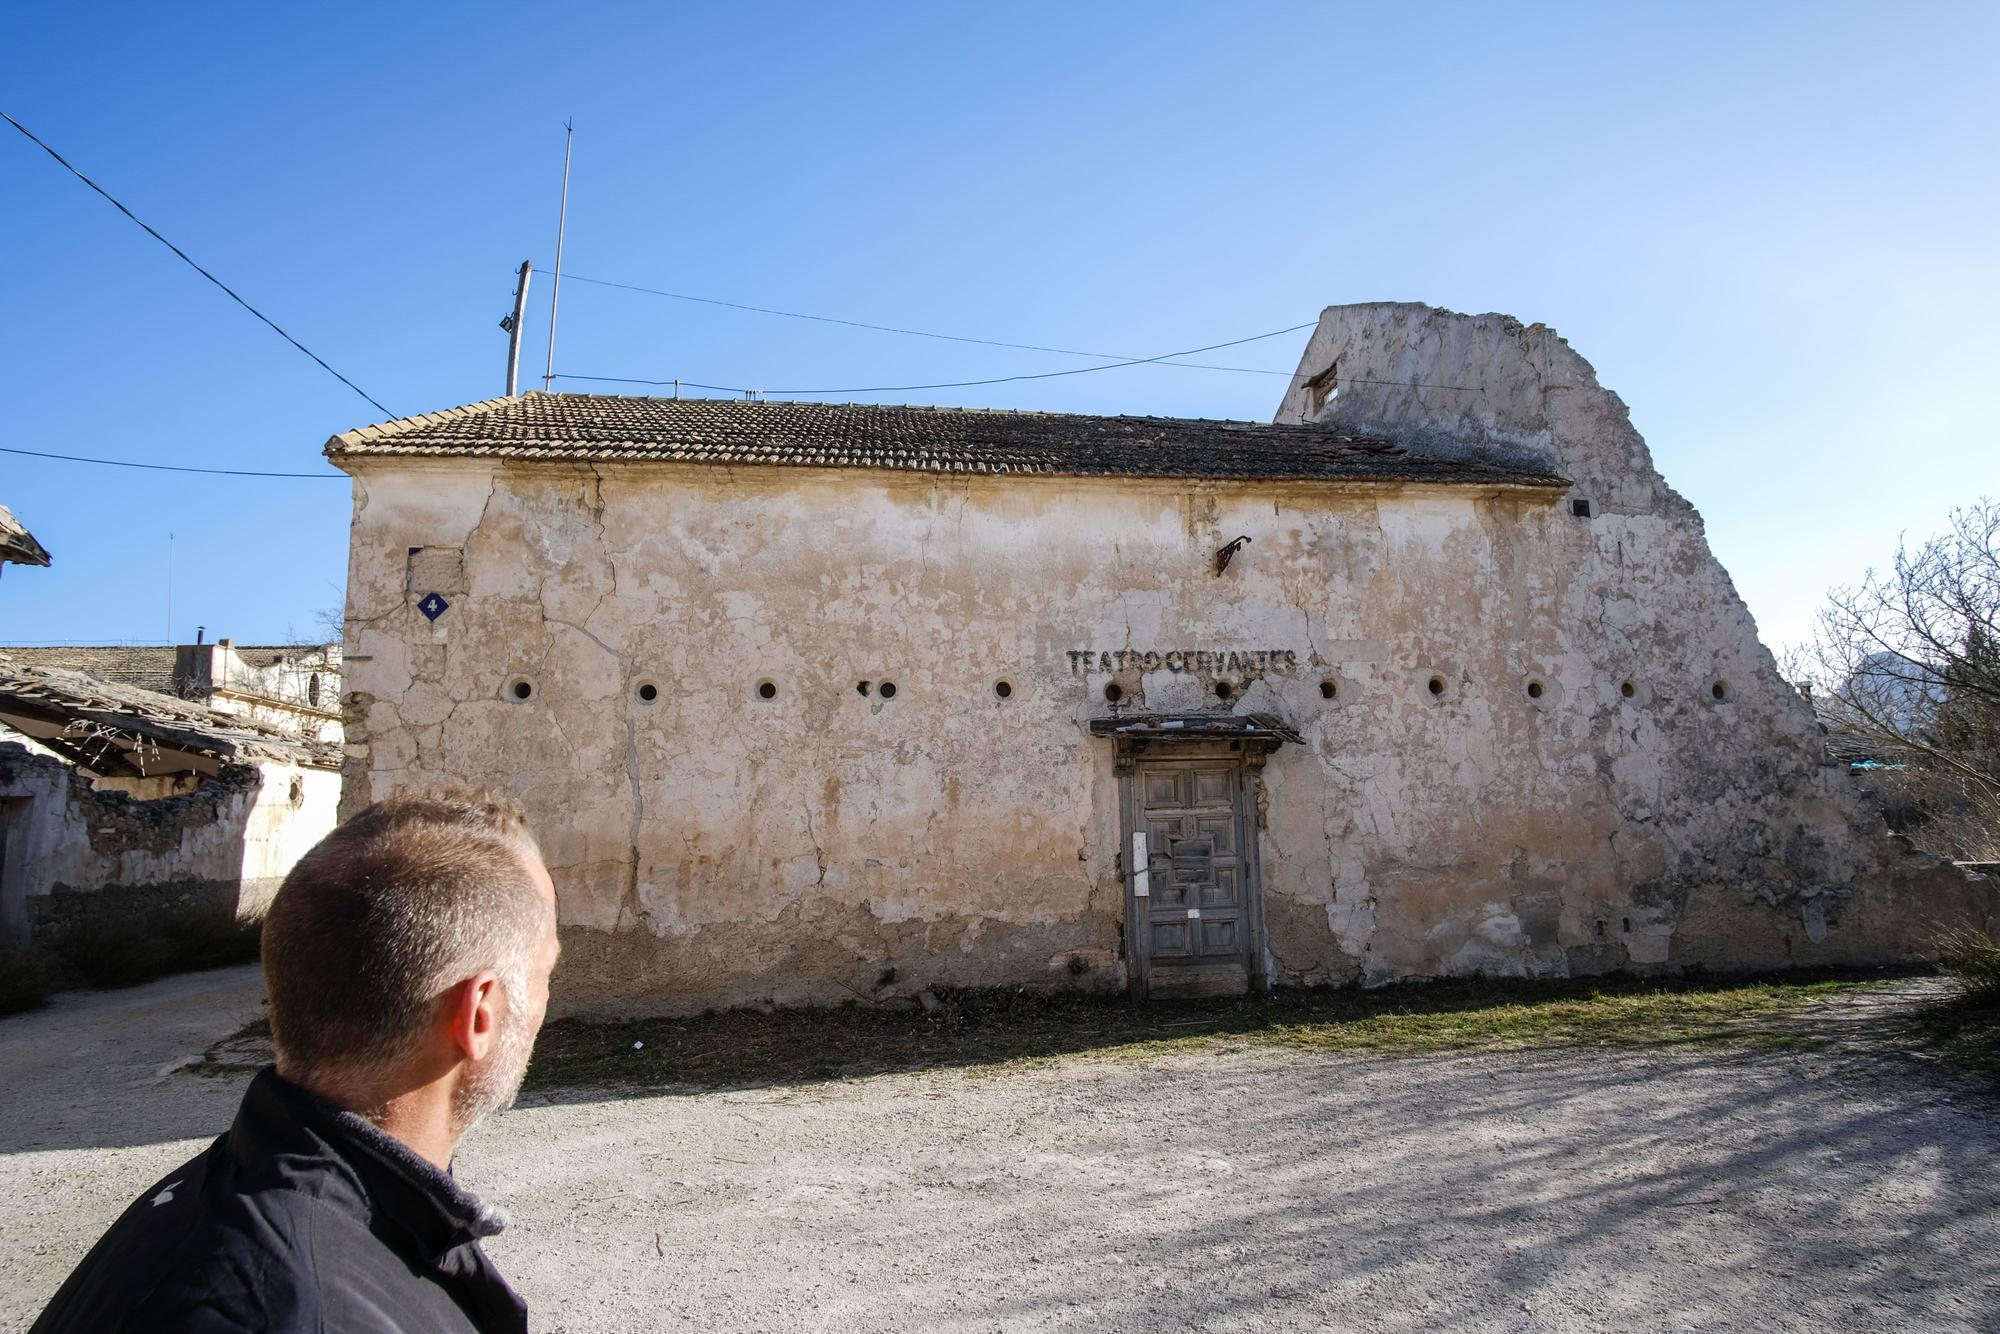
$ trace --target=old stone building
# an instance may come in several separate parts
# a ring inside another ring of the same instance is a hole
[[[28,950],[49,958],[115,937],[171,933],[258,919],[293,863],[334,825],[340,786],[337,747],[302,741],[286,730],[138,687],[23,662],[10,650],[0,650],[0,951]]]
[[[1687,503],[1661,481],[1622,404],[1550,329],[1406,304],[1328,309],[1274,424],[822,404],[524,395],[359,430],[327,446],[355,483],[346,644],[349,808],[408,783],[455,778],[501,785],[528,803],[558,884],[566,946],[558,1006],[599,1012],[888,997],[938,983],[1127,987],[1152,995],[1470,973],[1541,975],[1913,958],[1940,920],[1992,914],[1992,883],[1906,851],[1825,757],[1811,711],[1780,678]]]
[[[15,662],[29,667],[82,672],[99,680],[192,701],[216,711],[280,729],[306,742],[340,742],[341,645],[332,642],[242,646],[227,636],[208,643],[198,636],[196,643],[179,645],[45,646],[8,648],[3,651]]]

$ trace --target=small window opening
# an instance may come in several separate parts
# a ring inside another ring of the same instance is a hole
[[[1123,690],[1116,682],[1106,684],[1103,691],[1104,698],[1109,702],[1116,704],[1123,698]]]
[[[322,685],[320,675],[316,672],[310,675],[308,686],[308,701],[311,706],[318,707],[321,701]]]
[[[1229,681],[1217,681],[1214,686],[1215,694],[1219,700],[1227,701],[1231,699],[1235,692],[1234,686]]]
[[[1633,699],[1637,693],[1636,683],[1628,679],[1622,682],[1619,687],[1619,694],[1626,699]]]
[[[507,688],[507,695],[517,702],[524,702],[531,698],[534,689],[532,683],[525,679],[517,678],[510,683]]]
[[[1544,693],[1544,688],[1541,682],[1531,680],[1526,687],[1526,693],[1531,700],[1538,700],[1542,698]]]
[[[654,703],[658,696],[658,688],[653,682],[643,682],[637,688],[636,694],[639,700],[646,703]]]
[[[1717,679],[1711,687],[1711,697],[1717,701],[1727,701],[1729,694],[1729,690],[1726,682]]]
[[[1445,690],[1445,680],[1439,676],[1432,676],[1427,683],[1427,689],[1432,696],[1442,696]]]
[[[774,699],[778,691],[774,681],[766,680],[757,685],[756,692],[759,698],[768,701]]]
[[[1592,501],[1582,498],[1573,498],[1571,502],[1571,511],[1573,516],[1583,518],[1592,517]]]
[[[1316,415],[1330,399],[1338,397],[1338,363],[1334,362],[1306,382],[1309,415]]]
[[[1628,916],[1622,919],[1622,930],[1626,933],[1630,933],[1632,929],[1631,920]]]
[[[1013,692],[1013,688],[1009,682],[1003,679],[996,682],[993,688],[996,696],[1001,699],[1010,698]]]
[[[877,692],[880,698],[885,699],[893,698],[897,693],[897,687],[893,682],[882,681],[877,688]]]
[[[1328,679],[1322,681],[1319,685],[1319,693],[1323,699],[1331,700],[1337,697],[1338,691],[1337,683],[1333,680]]]

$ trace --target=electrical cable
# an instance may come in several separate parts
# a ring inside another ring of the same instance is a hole
[[[573,281],[755,313],[952,342],[1108,360],[1117,364],[1088,369],[1113,369],[1121,366],[1156,364],[1188,368],[1283,377],[1293,381],[1313,378],[1310,374],[1272,369],[1182,362],[1172,358],[1195,353],[1175,353],[1163,357],[1141,358],[903,328],[843,318],[802,313],[594,278],[563,271]],[[751,391],[682,380],[659,380],[610,376],[560,375],[553,377],[616,383],[675,385],[744,394]],[[1484,392],[1475,388],[1341,376],[1340,383],[1446,390],[1456,392]],[[1000,379],[902,387],[908,389],[953,388],[1004,382],[1009,379],[1047,378],[1036,376],[1019,376]],[[877,390],[846,389],[805,391],[757,391],[782,394],[897,392],[893,389]],[[1235,345],[1218,343],[1217,348]]]
[[[1103,365],[1046,372],[1020,374],[969,381],[868,387],[767,390],[740,389],[682,381],[678,383],[725,392],[807,397],[875,393],[895,393],[947,388],[970,387],[1071,376],[1127,367],[1164,362],[1170,358],[1191,355],[1280,336],[1317,326],[1316,320],[1265,333],[1147,358],[1132,359]],[[656,385],[672,384],[676,381],[559,373],[556,378]]]
[[[559,275],[577,282],[658,296],[677,300],[781,317],[937,340],[1106,360],[1131,360],[1126,354],[1109,354],[890,326],[843,318],[802,313],[668,291],[639,285],[592,278],[566,271]],[[1177,363],[1199,369],[1300,378],[1296,373],[1276,369],[1184,363]]]
[[[125,205],[80,171],[53,148],[4,111],[0,111],[0,116],[79,180],[102,197],[247,311],[390,419],[397,416],[378,401],[275,323],[156,230],[139,218]]]
[[[46,459],[149,470],[232,476],[329,480],[345,480],[345,475],[338,472],[323,472],[309,473],[228,469],[162,464],[71,455],[0,446],[0,453],[29,456]]]

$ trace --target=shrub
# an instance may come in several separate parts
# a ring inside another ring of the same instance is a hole
[[[1983,1002],[2000,1003],[2000,942],[1987,932],[1971,927],[1960,927],[1945,932],[1938,940],[1939,963],[1953,977],[1967,998]]]

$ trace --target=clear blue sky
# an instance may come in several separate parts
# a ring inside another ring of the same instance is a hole
[[[1980,5],[824,5],[16,5],[0,55],[0,104],[399,415],[498,394],[514,266],[551,263],[564,117],[578,125],[567,266],[572,272],[736,301],[1007,340],[1148,355],[1296,324],[1339,302],[1405,298],[1553,324],[1625,398],[1668,480],[1692,499],[1770,641],[1797,636],[1826,588],[1887,557],[1899,533],[1937,530],[1952,506],[2000,490],[1998,6]],[[7,404],[0,441],[18,448],[230,467],[313,470],[326,437],[378,416],[3,125],[0,129],[0,378]],[[56,555],[53,570],[9,568],[0,586],[0,641],[162,640],[169,532],[175,534],[172,632],[268,641],[311,628],[343,580],[349,495],[344,482],[189,477],[0,457],[0,495]],[[575,285],[563,288],[559,369],[775,388],[971,379],[1076,365],[1059,356],[912,340]],[[1144,367],[897,399],[1059,410],[1269,418],[1281,379]],[[1292,370],[1304,333],[1228,352],[1232,363]],[[539,385],[548,287],[538,279],[523,380]]]

